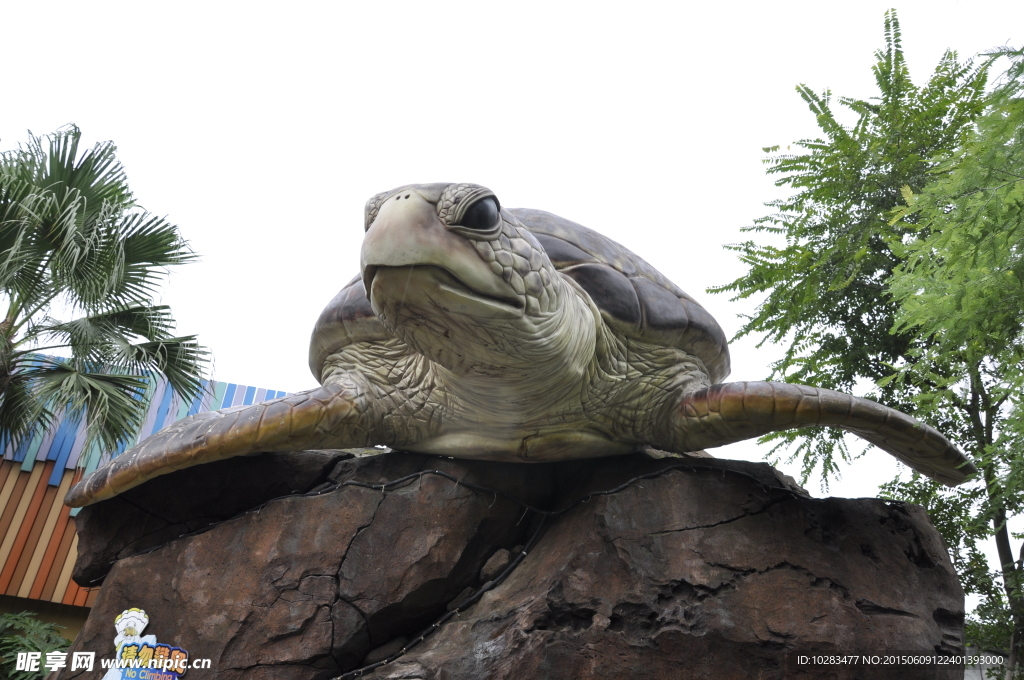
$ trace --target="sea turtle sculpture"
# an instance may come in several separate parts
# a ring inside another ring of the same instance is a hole
[[[626,454],[651,446],[678,454],[714,447],[784,429],[816,425],[837,427],[856,433],[922,473],[954,486],[975,470],[959,450],[935,430],[879,403],[824,389],[772,382],[721,382],[729,373],[729,351],[722,329],[700,305],[631,251],[587,228],[540,210],[502,209],[492,191],[474,184],[408,185],[373,197],[366,205],[360,274],[329,303],[317,322],[311,339],[310,366],[322,387],[257,404],[197,414],[165,428],[74,486],[66,500],[72,506],[89,505],[176,469],[256,452],[385,445],[415,452],[500,461],[537,462]]]

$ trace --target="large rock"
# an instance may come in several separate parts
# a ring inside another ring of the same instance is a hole
[[[110,554],[103,541],[122,547],[74,649],[112,656],[115,616],[128,607],[144,608],[152,620],[145,632],[213,663],[203,676],[227,679],[326,679],[394,655],[451,609],[460,609],[410,651],[367,674],[374,678],[715,678],[959,677],[955,668],[814,667],[798,664],[798,655],[880,654],[886,651],[962,652],[963,595],[941,540],[919,507],[870,499],[811,499],[767,465],[709,459],[657,458],[644,455],[543,465],[516,465],[448,459],[395,452],[372,457],[337,456],[320,481],[306,469],[304,483],[320,495],[292,495],[139,555],[127,556],[116,535],[132,522],[120,521],[106,538],[95,519],[111,511],[103,503],[81,513],[91,530],[76,573],[101,573]],[[188,489],[192,476],[222,475],[224,485],[244,474],[250,458],[180,471],[169,488]],[[500,583],[467,608],[459,605],[479,587],[482,568],[489,579],[527,545],[527,554]],[[154,479],[120,513],[144,526],[161,501],[146,490]],[[426,470],[441,470],[455,479],[425,473],[384,491],[379,485]],[[548,510],[571,509],[550,517],[539,532],[541,513],[524,509],[520,502]],[[204,518],[228,513],[205,502]],[[378,485],[373,488],[336,484],[352,481]],[[101,676],[67,671],[61,677]]]
[[[274,498],[307,491],[324,482],[339,460],[354,458],[354,453],[339,451],[302,451],[287,453],[267,453],[246,457],[244,465],[233,459],[211,463],[194,472],[185,470],[159,477],[145,485],[131,489],[105,502],[83,509],[75,519],[78,538],[78,558],[72,575],[81,586],[98,586],[117,560],[166,543],[183,535],[200,530]]]

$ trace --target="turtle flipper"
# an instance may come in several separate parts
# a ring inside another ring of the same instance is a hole
[[[821,388],[772,382],[735,382],[715,385],[685,396],[675,411],[671,428],[669,449],[683,452],[719,446],[760,436],[771,432],[809,426],[828,426],[841,428],[857,435],[886,451],[914,469],[949,486],[956,486],[977,470],[958,448],[936,430],[903,413],[869,400]]]
[[[344,448],[370,445],[372,437],[364,401],[355,385],[348,384],[330,384],[319,388],[256,404],[197,414],[177,422],[149,437],[72,487],[65,499],[67,506],[82,507],[109,498],[156,477],[180,469],[255,452],[268,452],[323,448]]]

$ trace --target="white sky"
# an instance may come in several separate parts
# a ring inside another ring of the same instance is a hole
[[[364,200],[380,191],[412,182],[469,181],[492,187],[505,206],[542,208],[599,230],[641,255],[705,305],[731,337],[753,306],[703,292],[745,273],[742,264],[722,246],[742,239],[738,229],[767,212],[762,203],[780,195],[763,171],[761,147],[816,135],[815,122],[793,88],[799,83],[849,96],[872,97],[873,51],[883,46],[883,14],[892,2],[650,3],[494,3],[295,2],[261,5],[250,3],[92,3],[4,3],[0,8],[0,56],[4,65],[0,149],[74,121],[90,142],[114,139],[140,204],[178,224],[203,261],[174,271],[162,300],[172,306],[181,333],[195,333],[215,354],[217,379],[295,392],[316,386],[306,364],[308,336],[323,305],[357,272]],[[1024,2],[930,2],[897,4],[908,62],[915,82],[923,83],[947,46],[966,57],[999,45],[1024,43]],[[850,468],[831,493],[852,496],[873,495],[897,466],[877,449]],[[762,379],[780,350],[745,340],[732,344],[733,379]],[[757,445],[749,442],[712,451],[716,456],[761,459]]]

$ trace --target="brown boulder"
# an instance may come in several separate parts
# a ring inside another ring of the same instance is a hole
[[[354,453],[339,451],[302,451],[287,453],[265,453],[246,457],[244,465],[233,459],[211,463],[196,471],[182,470],[155,479],[143,486],[131,489],[107,501],[81,509],[75,521],[78,538],[78,557],[73,574],[76,583],[90,587],[99,585],[117,560],[166,543],[182,535],[198,531],[276,497],[307,491],[325,482],[338,461],[354,457]]]
[[[956,668],[903,667],[895,669],[799,665],[798,656],[938,651],[962,652],[963,595],[942,542],[919,507],[870,499],[810,499],[767,465],[732,461],[634,456],[543,465],[521,465],[455,460],[399,452],[337,460],[325,484],[377,484],[412,476],[392,487],[324,486],[320,495],[290,496],[144,554],[120,559],[114,566],[73,649],[112,657],[115,615],[132,606],[146,610],[152,620],[145,632],[213,663],[203,677],[328,679],[384,658],[391,661],[367,673],[373,678],[791,678],[956,677]],[[481,590],[481,578],[496,579],[492,589],[466,608],[466,589]],[[555,513],[541,525],[542,512],[524,509],[520,502]],[[459,608],[441,626],[430,627],[451,608]],[[423,629],[436,631],[415,645]],[[67,672],[60,677],[101,677]]]

